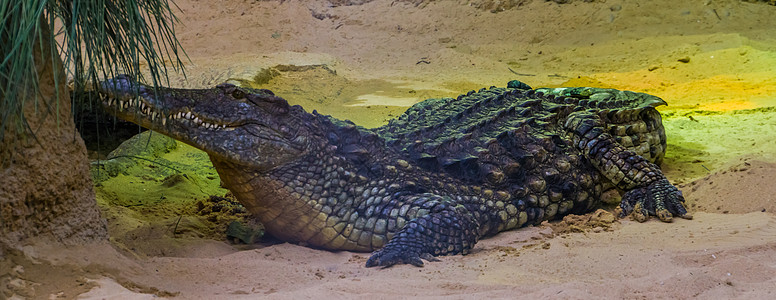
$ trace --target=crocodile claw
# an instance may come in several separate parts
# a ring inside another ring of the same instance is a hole
[[[627,192],[623,197],[620,206],[620,211],[619,215],[621,218],[630,215],[636,220],[640,222],[644,222],[649,219],[649,216],[657,216],[662,222],[671,222],[673,217],[676,216],[687,219],[692,219],[692,215],[688,214],[683,204],[685,201],[681,192],[674,186],[669,183],[667,179],[661,179],[647,186],[633,189]]]
[[[424,266],[423,260],[434,262],[439,260],[429,253],[423,253],[402,247],[385,247],[385,248],[375,251],[366,263],[366,267],[377,267],[375,266],[389,267],[398,264],[410,264],[420,268]]]

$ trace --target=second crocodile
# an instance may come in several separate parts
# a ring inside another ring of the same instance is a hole
[[[591,88],[532,89],[514,80],[505,88],[490,87],[455,98],[433,99],[416,104],[404,114],[383,127],[368,129],[296,106],[266,90],[252,90],[225,83],[211,89],[154,89],[122,76],[101,83],[105,106],[115,115],[207,151],[224,184],[244,206],[261,220],[267,232],[281,239],[320,248],[374,252],[365,264],[369,267],[406,263],[423,266],[422,259],[435,260],[435,256],[468,253],[481,237],[574,213],[588,212],[598,204],[603,193],[614,188],[622,192],[621,216],[630,215],[643,222],[653,215],[667,222],[674,216],[688,218],[680,191],[670,184],[657,165],[665,154],[666,139],[660,116],[655,107],[666,103],[657,97],[641,93]]]

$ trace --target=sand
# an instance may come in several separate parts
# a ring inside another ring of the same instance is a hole
[[[0,282],[8,295],[19,298],[145,299],[163,297],[190,299],[279,298],[511,298],[730,298],[763,299],[776,297],[776,185],[776,33],[776,6],[731,0],[683,1],[573,1],[569,4],[540,1],[375,1],[359,5],[334,5],[345,1],[216,1],[177,0],[182,12],[178,35],[190,58],[187,81],[177,75],[171,76],[171,86],[206,87],[225,81],[271,89],[291,102],[369,127],[380,125],[415,102],[432,97],[450,96],[519,78],[532,86],[602,86],[652,93],[665,99],[670,106],[660,108],[668,136],[668,153],[662,166],[668,178],[682,189],[694,219],[673,222],[613,220],[606,210],[505,233],[480,241],[470,255],[445,257],[422,268],[401,265],[386,269],[364,268],[368,253],[332,252],[264,239],[255,245],[233,244],[225,238],[223,216],[210,214],[196,206],[209,196],[226,194],[210,174],[202,153],[181,144],[159,157],[188,176],[172,185],[160,166],[143,162],[97,185],[97,200],[109,225],[109,243],[64,247],[32,242],[0,261]]]

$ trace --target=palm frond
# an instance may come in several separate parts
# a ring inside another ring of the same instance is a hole
[[[59,55],[64,62],[65,70],[53,70],[66,72],[73,81],[75,91],[80,92],[88,88],[87,83],[124,73],[156,86],[168,83],[167,73],[171,70],[184,72],[182,58],[186,55],[175,35],[175,25],[178,21],[170,6],[178,7],[166,0],[0,0],[0,18],[3,23],[0,33],[2,60],[0,64],[0,112],[2,119],[0,126],[0,141],[6,129],[13,128],[15,132],[24,132],[24,118],[23,109],[25,102],[36,98],[37,84],[37,71],[33,56],[34,48],[41,43],[55,44],[55,33],[44,28],[60,28],[61,40],[58,53],[51,52],[51,56]],[[144,78],[144,69],[151,78]]]

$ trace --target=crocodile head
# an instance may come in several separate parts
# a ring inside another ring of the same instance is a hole
[[[258,90],[241,88],[231,84],[221,84],[211,89],[190,89],[154,88],[134,81],[128,76],[121,75],[115,78],[101,82],[100,91],[103,96],[103,104],[109,111],[120,118],[161,133],[205,151],[215,160],[252,168],[257,171],[267,171],[303,156],[308,151],[310,133],[309,126],[305,126],[307,113],[298,106],[289,106],[286,100],[276,96],[269,90]]]

